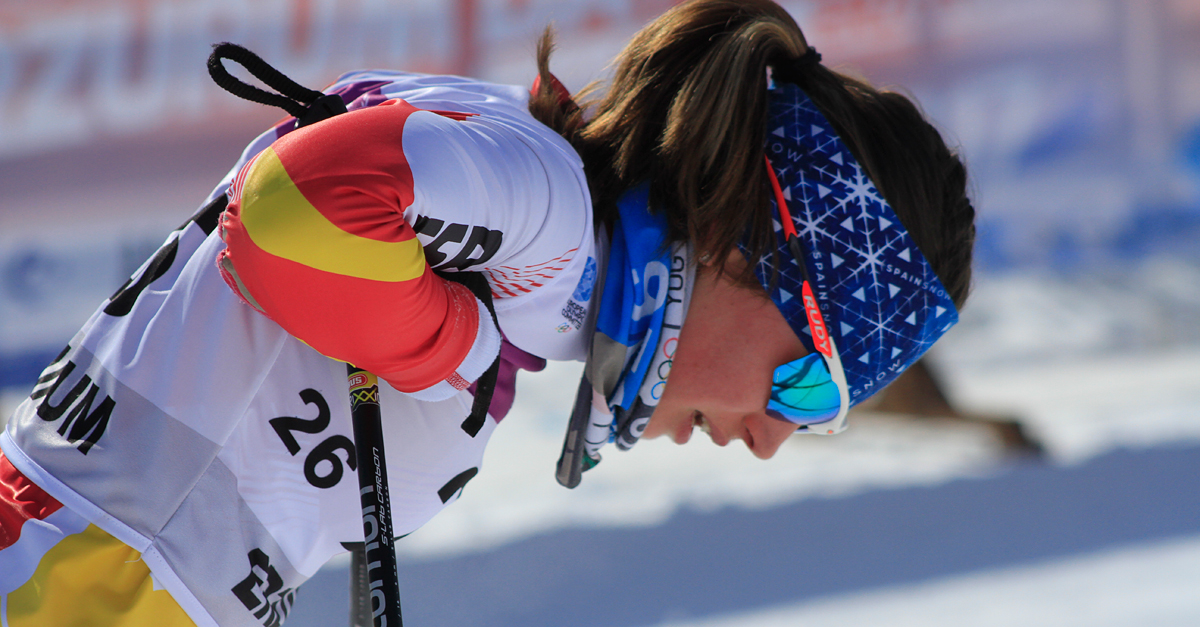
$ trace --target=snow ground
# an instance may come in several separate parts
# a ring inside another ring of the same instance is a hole
[[[415,624],[446,624],[502,627],[531,625],[700,627],[716,625],[867,624],[957,625],[1042,624],[1136,626],[1198,624],[1200,600],[1194,593],[1200,563],[1194,559],[1200,542],[1200,509],[1195,498],[1195,478],[1200,475],[1200,445],[1173,444],[1132,450],[1124,447],[1086,461],[1067,465],[1012,460],[994,464],[976,476],[905,487],[881,487],[838,496],[814,496],[766,508],[682,506],[673,516],[650,526],[581,525],[552,530],[483,550],[400,559],[406,616]],[[332,563],[301,589],[290,623],[295,627],[341,622],[347,598],[345,563]],[[437,523],[399,542],[403,546]]]
[[[818,601],[770,608],[754,612],[695,621],[660,623],[660,627],[841,627],[853,625],[887,625],[891,627],[927,627],[937,625],[969,627],[1191,627],[1200,623],[1200,536],[1161,542],[1046,563],[970,574],[923,583],[837,596]]]

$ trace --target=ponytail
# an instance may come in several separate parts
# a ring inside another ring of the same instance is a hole
[[[570,141],[583,122],[583,111],[562,84],[549,70],[549,58],[554,49],[553,27],[547,26],[538,41],[536,56],[538,74],[531,91],[528,109],[533,117]]]
[[[880,90],[822,65],[791,16],[772,0],[690,0],[674,7],[637,33],[618,58],[616,71],[601,100],[579,104],[553,87],[557,82],[548,70],[553,38],[548,28],[538,44],[538,85],[528,105],[533,115],[568,139],[584,161],[598,227],[610,225],[616,216],[616,201],[627,188],[649,180],[651,209],[665,212],[671,241],[691,241],[696,258],[711,258],[720,266],[736,246],[744,244],[751,259],[759,259],[774,247],[763,149],[766,133],[768,66],[782,79],[798,84],[824,114],[895,211],[959,307],[969,294],[975,213],[966,194],[966,167],[910,99],[894,92]],[[750,267],[742,279],[757,286]],[[595,83],[582,90],[585,95],[598,87]]]

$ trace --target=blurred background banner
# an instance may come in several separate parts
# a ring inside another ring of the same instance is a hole
[[[528,379],[465,499],[399,546],[415,573],[478,569],[481,577],[523,579],[485,567],[534,568],[514,555],[543,555],[552,574],[554,559],[597,559],[577,548],[599,540],[562,540],[576,529],[632,527],[704,541],[704,525],[726,525],[723,509],[761,513],[734,522],[787,542],[796,518],[849,522],[848,539],[875,528],[856,517],[924,524],[905,503],[916,502],[957,525],[931,526],[915,545],[930,558],[924,571],[856,554],[857,540],[835,545],[840,570],[805,561],[805,572],[828,579],[802,593],[772,593],[740,605],[678,600],[574,624],[689,624],[695,615],[728,614],[790,602],[809,605],[727,624],[760,625],[847,623],[854,607],[859,624],[878,624],[915,610],[896,599],[861,591],[977,572],[904,592],[964,624],[984,624],[969,612],[955,614],[953,598],[1028,597],[1029,589],[1068,589],[1085,578],[1098,595],[1125,596],[1132,605],[1090,617],[1042,608],[994,624],[1101,625],[1200,624],[1200,601],[1162,582],[1200,582],[1200,514],[1170,504],[1195,492],[1200,460],[1200,0],[798,0],[783,2],[830,66],[912,94],[968,161],[979,225],[976,289],[959,325],[930,353],[929,365],[954,405],[973,412],[1017,418],[1047,450],[1046,465],[1017,472],[988,433],[965,425],[859,415],[850,434],[829,440],[793,439],[770,464],[696,441],[683,451],[652,441],[597,468],[573,493],[556,487],[551,476],[577,375],[568,365]],[[213,42],[240,42],[304,85],[324,86],[346,71],[367,67],[468,75],[527,86],[534,76],[533,44],[547,22],[559,33],[552,69],[572,91],[606,75],[608,62],[639,27],[677,2],[665,0],[0,0],[0,424],[82,323],[200,203],[253,137],[280,119],[277,111],[236,99],[213,85],[204,66]],[[620,578],[641,568],[609,548],[599,573]],[[1117,507],[1054,509],[1080,489]],[[1016,549],[992,540],[998,521],[1027,528]],[[957,511],[964,490],[989,493],[993,503]],[[1138,589],[1120,588],[1116,582],[1150,572],[1162,575]],[[744,578],[766,565],[730,561],[729,575]],[[602,541],[642,547],[649,536],[618,536]],[[1167,614],[1147,623],[1148,608],[1166,599]],[[545,624],[542,616],[517,613],[512,624]],[[1167,554],[1195,556],[1190,563],[1164,561]],[[561,613],[564,595],[545,606]],[[697,596],[713,594],[693,578]],[[513,554],[515,540],[535,543]]]
[[[637,28],[674,3],[667,0],[454,0],[173,0],[55,0],[28,3],[9,0],[0,5],[0,271],[0,388],[25,383],[106,293],[123,278],[235,159],[236,147],[276,119],[274,111],[230,97],[212,84],[203,65],[212,43],[228,40],[245,44],[304,84],[327,85],[344,71],[370,66],[465,74],[526,85],[533,73],[532,42],[547,22],[556,25],[560,46],[554,68],[573,90],[604,74],[605,64]],[[912,92],[943,129],[961,144],[974,180],[980,227],[978,266],[982,273],[1025,271],[1062,273],[1131,292],[1116,306],[1167,309],[1138,315],[1101,343],[1171,343],[1196,340],[1197,299],[1174,288],[1181,281],[1195,284],[1200,239],[1200,2],[1193,0],[811,0],[785,3],[830,64]]]

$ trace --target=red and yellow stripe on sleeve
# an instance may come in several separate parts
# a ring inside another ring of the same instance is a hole
[[[373,372],[403,392],[419,391],[451,377],[471,348],[478,330],[479,316],[474,297],[463,286],[437,278],[425,261],[423,250],[402,211],[413,202],[413,177],[403,151],[404,122],[418,109],[398,100],[335,117],[287,134],[249,163],[237,177],[221,227],[227,246],[219,261],[227,282],[253,306],[319,352]]]

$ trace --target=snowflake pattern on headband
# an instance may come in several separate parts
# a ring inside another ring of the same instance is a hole
[[[765,150],[780,183],[804,249],[815,296],[836,343],[846,375],[852,404],[859,403],[892,381],[915,361],[958,320],[958,313],[947,292],[886,200],[819,110],[799,87],[780,81],[770,93],[769,124]],[[763,257],[755,272],[786,319],[810,351],[814,350],[800,294],[803,276],[786,244],[773,196],[771,206],[781,266],[776,287],[771,289],[771,254]]]

